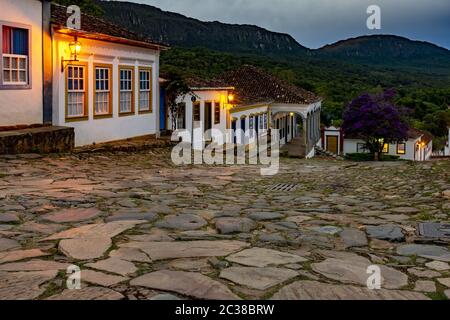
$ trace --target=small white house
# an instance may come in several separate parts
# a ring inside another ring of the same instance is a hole
[[[67,126],[75,128],[75,145],[79,146],[159,133],[159,54],[166,46],[148,40],[121,28],[94,17],[82,15],[81,30],[68,29],[65,25],[67,18],[66,8],[62,6],[52,5],[53,53],[53,124],[59,126]],[[71,52],[71,47],[74,43],[82,48],[75,60]]]
[[[1,0],[0,21],[0,69],[0,126],[7,126],[41,124],[43,119],[43,2],[36,0]]]
[[[181,102],[183,111],[178,113],[175,130],[187,129],[192,135],[196,127],[202,133],[210,129],[216,129],[222,132],[222,136],[231,128],[231,134],[226,135],[226,143],[232,143],[240,145],[251,145],[261,137],[266,135],[273,129],[278,129],[281,145],[289,143],[296,139],[300,141],[300,147],[306,157],[314,156],[314,147],[320,140],[320,120],[321,100],[312,93],[289,84],[255,67],[246,65],[226,73],[218,79],[212,81],[198,80],[188,80],[193,93],[182,98]],[[204,148],[203,141],[194,141],[194,148]],[[207,141],[213,138],[206,135],[203,139]]]
[[[432,137],[426,133],[416,129],[410,129],[408,133],[409,139],[406,141],[400,143],[390,144],[385,144],[384,147],[383,153],[387,155],[397,156],[401,159],[415,161],[426,161],[431,158],[433,146]],[[323,128],[322,134],[323,138],[322,147],[328,151],[338,155],[344,155],[354,153],[365,153],[369,151],[365,148],[364,140],[354,137],[345,136],[340,128],[333,127]]]

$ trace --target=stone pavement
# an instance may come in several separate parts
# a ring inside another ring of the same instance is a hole
[[[97,153],[39,157],[34,155],[0,157],[0,299],[202,299],[444,299],[450,295],[450,255],[448,238],[422,238],[418,232],[418,222],[448,222],[450,211],[450,162],[446,160],[428,163],[354,163],[330,160],[282,159],[280,175],[272,177],[260,177],[259,167],[247,166],[212,167],[198,166],[173,167],[167,148],[128,154]],[[68,290],[66,268],[73,264],[81,268],[81,290]],[[367,270],[370,265],[379,265],[381,273],[382,290],[369,290],[366,285],[368,277]],[[290,192],[268,191],[276,183],[297,184]]]

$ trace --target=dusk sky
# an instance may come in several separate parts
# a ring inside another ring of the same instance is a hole
[[[311,48],[317,48],[329,43],[355,36],[378,33],[400,35],[415,40],[428,41],[450,49],[450,0],[128,0],[135,2],[146,3],[160,8],[166,11],[176,12],[205,21],[219,21],[227,23],[248,24],[254,24],[272,31],[287,33],[293,36],[301,44]],[[382,12],[382,30],[367,30],[366,21],[368,16],[366,12],[368,6],[373,4],[380,5]]]

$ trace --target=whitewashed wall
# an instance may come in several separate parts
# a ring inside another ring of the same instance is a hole
[[[31,67],[30,73],[31,77],[31,88],[14,90],[0,89],[0,126],[4,126],[20,124],[38,124],[43,122],[43,111],[42,62],[42,2],[35,0],[1,0],[0,21],[3,23],[22,24],[31,27],[31,45],[30,49]],[[1,40],[1,31],[0,33],[0,42]]]
[[[243,110],[237,110],[235,111],[231,110],[231,119],[237,119],[236,124],[236,130],[242,130],[241,125],[241,119],[244,115],[245,117],[245,126],[246,130],[248,130],[250,125],[250,121],[249,116],[253,114],[266,113],[268,112],[268,105],[265,105],[261,106],[255,106],[254,108]],[[252,136],[254,137],[247,137],[245,141],[246,141],[251,144],[255,142],[256,140],[256,136]],[[242,137],[237,137],[237,143],[242,143],[242,142],[244,138]],[[267,121],[267,125],[270,126],[271,122],[270,115],[268,115]],[[264,131],[260,131],[261,136],[262,135],[267,133]]]
[[[415,155],[415,146],[419,139],[411,139],[406,142],[406,154],[404,155],[397,154],[397,144],[389,144],[389,150],[388,155],[399,156],[401,159],[414,161],[416,159],[420,159],[418,154]],[[353,139],[344,139],[344,154],[357,153],[357,143],[364,143],[364,140]]]
[[[55,34],[53,41],[54,72],[53,81],[54,96],[53,107],[53,124],[75,128],[75,145],[79,146],[123,139],[151,134],[155,134],[160,130],[157,126],[157,120],[159,116],[159,52],[155,50],[84,39],[78,39],[82,45],[82,53],[79,60],[88,63],[89,77],[88,83],[89,87],[88,113],[89,117],[88,121],[66,122],[65,111],[65,73],[61,73],[60,61],[62,55],[69,59],[68,43],[74,39],[60,34]],[[94,63],[104,63],[113,65],[113,73],[112,82],[113,118],[94,119],[94,104],[93,100],[94,88],[94,72],[93,67]],[[135,66],[135,100],[135,115],[119,117],[119,78],[118,69],[119,65]],[[138,113],[139,78],[138,67],[152,67],[152,113],[142,114]]]
[[[179,99],[178,102],[185,103],[186,107],[186,128],[183,129],[187,130],[193,137],[193,129],[198,129],[204,132],[205,116],[205,102],[212,102],[211,119],[212,129],[216,129],[225,134],[227,127],[227,114],[226,99],[228,96],[228,90],[203,90],[201,91],[193,91],[196,97],[196,101],[200,103],[200,121],[193,122],[193,104],[191,95],[186,95],[183,99]],[[214,124],[214,108],[216,102],[220,102],[220,124]],[[201,149],[202,141],[194,141],[194,149]],[[172,119],[169,111],[169,129],[172,125]]]

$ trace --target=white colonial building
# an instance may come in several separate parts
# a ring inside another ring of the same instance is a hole
[[[240,145],[251,145],[274,129],[279,129],[279,138],[281,145],[286,145],[287,151],[297,156],[308,157],[314,157],[315,146],[320,142],[320,120],[321,100],[312,93],[289,84],[253,66],[245,65],[233,71],[227,72],[217,79],[210,81],[195,79],[188,79],[193,94],[180,98],[181,110],[177,114],[174,129],[180,131],[187,130],[193,137],[196,128],[200,132],[206,132],[210,129],[216,129],[219,136],[225,136],[224,143],[232,143]],[[195,149],[203,149],[206,143],[214,138],[207,134],[201,139],[194,140],[193,144]],[[167,127],[172,128],[172,119],[169,115]]]
[[[0,72],[0,129],[3,137],[14,135],[20,136],[18,144],[27,145],[29,151],[38,141],[47,150],[51,150],[42,139],[43,135],[65,130],[64,139],[72,140],[69,144],[79,146],[159,133],[159,55],[167,46],[135,34],[98,18],[84,14],[78,15],[74,11],[46,0],[1,0],[2,8],[0,12],[0,43],[1,47]],[[37,127],[45,127],[46,132],[34,130]],[[34,139],[33,134],[38,134],[42,137]],[[14,152],[15,147],[5,149]]]
[[[1,57],[0,62],[0,126],[10,126],[39,124],[43,122],[43,20],[43,2],[36,0],[1,0],[0,21],[0,53]]]

